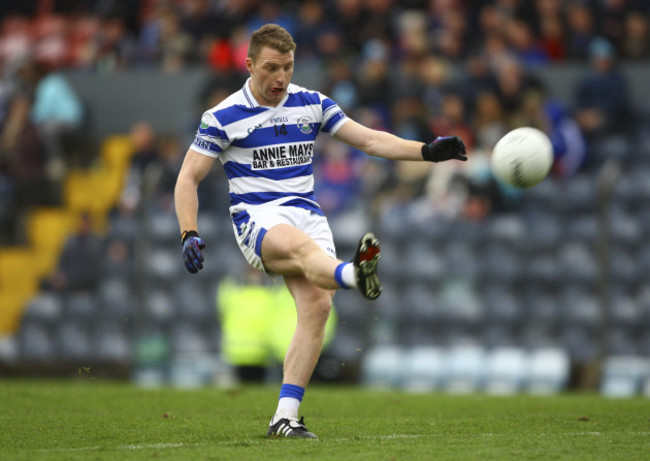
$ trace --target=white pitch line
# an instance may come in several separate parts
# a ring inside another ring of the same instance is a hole
[[[114,451],[157,449],[165,449],[187,447],[196,447],[202,445],[237,445],[248,442],[253,443],[258,442],[260,439],[250,439],[248,440],[232,440],[216,442],[194,443],[189,444],[184,442],[174,443],[156,443],[152,444],[124,445],[115,447],[105,446],[95,446],[68,448],[39,449],[34,451],[43,452],[66,452],[89,451],[99,450]],[[323,441],[339,441],[372,440],[411,439],[448,437],[448,434],[439,433],[441,434],[397,434],[343,438],[333,438],[323,439]],[[600,432],[572,432],[563,434],[576,437],[585,436],[600,436],[604,434]],[[483,437],[508,436],[507,434],[483,433],[476,436]],[[649,436],[650,432],[632,432],[627,435]],[[536,434],[541,437],[549,435],[547,434]]]

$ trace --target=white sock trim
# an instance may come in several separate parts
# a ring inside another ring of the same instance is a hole
[[[351,288],[356,288],[357,284],[355,270],[353,263],[346,263],[341,272],[341,278],[344,284]]]

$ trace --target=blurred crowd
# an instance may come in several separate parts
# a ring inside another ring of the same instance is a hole
[[[287,28],[297,41],[296,73],[313,77],[313,86],[335,100],[351,117],[371,127],[388,130],[406,138],[427,141],[439,135],[454,134],[462,137],[473,155],[469,163],[431,166],[400,164],[393,167],[325,139],[318,144],[317,193],[327,213],[338,213],[355,206],[355,196],[372,203],[377,215],[407,203],[452,218],[480,220],[490,213],[516,206],[517,192],[493,181],[489,169],[489,150],[504,133],[515,126],[530,125],[543,129],[553,140],[556,159],[553,173],[564,178],[598,165],[590,156],[590,147],[603,137],[625,132],[632,116],[627,84],[617,64],[650,59],[650,3],[640,0],[401,0],[272,1],[264,0],[2,0],[0,6],[0,198],[20,195],[21,184],[61,179],[71,161],[68,152],[88,117],[84,105],[61,75],[61,71],[107,73],[148,68],[170,73],[198,67],[212,70],[213,77],[197,96],[200,111],[210,107],[241,86],[246,74],[244,63],[250,33],[264,23],[275,22]],[[143,171],[152,162],[163,172],[168,193],[175,178],[168,165],[176,167],[190,133],[179,132],[174,139],[148,126],[147,143],[167,152],[161,155],[146,152],[136,156],[135,171]],[[574,62],[584,64],[585,73],[569,101],[554,101],[536,71],[550,64]],[[2,200],[0,218],[10,213],[5,209],[11,200]],[[134,136],[143,138],[143,124],[134,128]],[[133,186],[124,193],[133,200]]]

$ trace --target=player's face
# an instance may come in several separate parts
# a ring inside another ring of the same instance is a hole
[[[251,75],[251,88],[253,95],[260,105],[273,106],[277,106],[282,100],[286,94],[288,86],[292,78],[294,62],[294,52],[284,53],[269,47],[263,47],[259,55],[254,62],[248,57],[246,61],[247,67]]]

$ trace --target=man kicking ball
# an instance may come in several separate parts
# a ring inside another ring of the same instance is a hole
[[[321,131],[368,154],[388,159],[438,162],[452,159],[466,160],[464,143],[457,137],[441,137],[428,144],[403,139],[388,133],[370,129],[348,118],[334,101],[316,91],[311,91],[291,83],[296,45],[288,32],[280,26],[269,24],[252,33],[246,63],[250,76],[242,88],[203,114],[195,139],[187,153],[178,176],[175,192],[175,208],[180,227],[185,266],[192,274],[203,268],[204,242],[197,230],[198,199],[197,187],[207,174],[216,158],[220,159],[229,181],[230,209],[235,237],[247,261],[256,269],[281,276],[294,299],[297,311],[297,326],[284,360],[283,379],[278,406],[268,428],[268,436],[316,438],[298,417],[300,404],[320,354],[334,291],[339,288],[356,289],[367,299],[377,299],[382,289],[377,273],[380,250],[379,240],[371,232],[363,235],[351,263],[337,259],[332,234],[325,216],[315,199],[312,160],[316,137]]]

